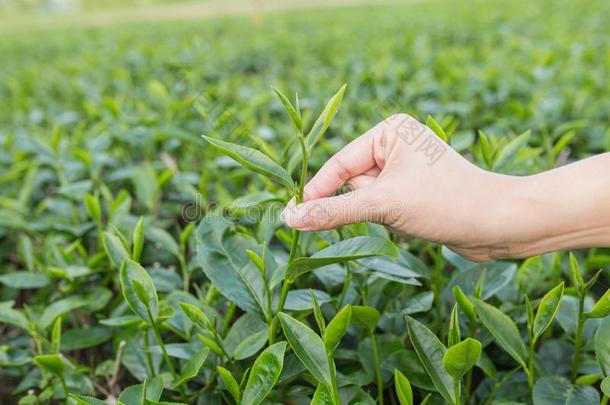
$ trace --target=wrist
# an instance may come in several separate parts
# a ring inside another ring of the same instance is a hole
[[[575,164],[535,175],[522,177],[501,175],[491,173],[493,186],[490,186],[492,213],[489,217],[489,249],[493,258],[521,258],[559,250],[601,246],[610,246],[610,211],[608,186],[601,176],[584,175],[582,166]]]

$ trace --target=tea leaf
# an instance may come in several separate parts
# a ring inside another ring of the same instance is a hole
[[[211,330],[212,328],[211,322],[207,315],[199,308],[194,305],[187,303],[180,303],[179,305],[190,321],[197,327],[203,331]]]
[[[266,155],[255,149],[244,146],[226,142],[203,135],[202,137],[215,148],[232,158],[246,167],[275,181],[291,190],[294,188],[294,182],[288,172]]]
[[[476,314],[474,306],[468,297],[463,292],[459,285],[455,285],[453,289],[453,294],[457,303],[465,314],[466,314],[471,321],[476,321]]]
[[[122,264],[125,259],[130,257],[130,256],[125,246],[119,238],[113,234],[109,232],[103,232],[103,242],[104,248],[107,254],[111,261],[117,269],[120,269]]]
[[[10,272],[0,275],[0,283],[1,283],[8,287],[16,289],[33,289],[45,287],[49,284],[50,280],[46,275],[27,271],[17,271],[15,272]]]
[[[246,311],[258,314],[261,318],[265,318],[266,294],[262,274],[252,262],[246,251],[248,249],[256,251],[257,247],[251,239],[233,233],[233,224],[219,214],[214,213],[207,216],[198,226],[196,235],[198,260],[203,270],[212,283],[223,295]]]
[[[507,168],[508,165],[513,162],[518,153],[528,144],[531,133],[529,130],[511,140],[500,152],[494,162],[492,169],[494,171],[501,171]]]
[[[437,337],[424,325],[409,316],[405,316],[408,328],[408,334],[418,356],[437,390],[448,402],[453,403],[455,399],[453,388],[453,381],[451,377],[444,368],[443,363],[443,358],[447,350]]]
[[[602,375],[610,375],[610,317],[605,317],[600,323],[594,335],[594,348],[598,363],[602,371]]]
[[[0,303],[0,323],[4,323],[15,326],[27,331],[29,327],[27,318],[25,316],[21,311],[12,308],[14,301],[7,301]]]
[[[606,396],[610,397],[610,376],[606,376],[608,377],[604,378],[600,385],[601,390],[605,396]]]
[[[239,403],[240,397],[240,390],[239,386],[237,382],[230,372],[226,369],[220,366],[217,366],[217,370],[223,382],[225,387],[229,392],[236,402]]]
[[[570,251],[569,261],[570,259],[571,272],[573,284],[576,287],[580,288],[584,287],[584,280],[581,274],[579,265],[576,256],[572,253]]]
[[[194,356],[185,363],[182,368],[179,376],[177,380],[173,384],[174,389],[184,384],[194,378],[197,377],[207,358],[209,353],[209,349],[207,347],[200,350],[194,354]]]
[[[326,386],[322,384],[319,384],[315,392],[309,405],[335,405],[333,398]]]
[[[610,289],[607,289],[603,296],[596,302],[592,309],[584,314],[587,318],[604,318],[610,314]]]
[[[246,405],[258,405],[267,397],[276,383],[279,377],[283,367],[284,358],[284,354],[286,347],[286,342],[280,342],[270,346],[260,354],[252,367],[243,395],[241,404]]]
[[[127,303],[132,310],[143,320],[152,324],[155,322],[159,313],[159,304],[156,289],[152,280],[148,272],[137,263],[130,259],[125,259],[120,270],[120,279],[121,289]]]
[[[231,356],[236,360],[241,360],[249,357],[253,355],[257,352],[264,346],[267,341],[268,337],[268,333],[265,329],[249,336],[245,339],[237,346]]]
[[[60,378],[63,378],[65,370],[65,365],[61,355],[57,354],[47,354],[45,355],[40,355],[33,358],[33,362],[40,368]]]
[[[396,368],[394,371],[394,383],[397,397],[401,405],[413,405],[413,395],[412,391],[411,386],[408,379]]]
[[[321,335],[324,335],[326,327],[326,322],[324,317],[321,311],[316,295],[312,289],[309,290],[313,305],[313,313]]]
[[[425,125],[429,127],[434,133],[446,143],[448,142],[448,137],[441,125],[435,120],[432,116],[428,115]]]
[[[343,84],[339,90],[330,98],[321,114],[313,125],[312,128],[306,137],[306,144],[309,153],[315,145],[324,135],[338,110],[344,95],[347,85]]]
[[[443,359],[443,364],[447,372],[455,379],[459,379],[471,369],[476,363],[481,354],[481,344],[477,339],[468,338],[463,341],[452,346],[445,352]]]
[[[549,375],[541,377],[535,384],[532,396],[535,405],[598,405],[600,400],[598,392],[594,388],[585,386],[574,386],[565,377]]]
[[[449,348],[455,345],[461,341],[461,336],[459,322],[458,312],[457,308],[459,307],[455,304],[452,310],[450,318],[449,330],[448,337],[448,342],[447,344]]]
[[[537,340],[546,330],[551,324],[555,318],[559,309],[564,289],[564,283],[562,282],[546,294],[539,303],[535,318],[534,319],[532,328],[534,340]]]
[[[374,331],[378,323],[381,316],[378,310],[375,308],[367,306],[352,306],[352,319],[362,326],[366,328],[370,332]]]
[[[299,112],[295,108],[287,97],[276,88],[274,86],[273,90],[276,94],[284,106],[295,126],[298,131],[302,132],[303,128],[303,124]]]
[[[99,399],[93,397],[87,396],[77,395],[70,393],[69,396],[70,399],[74,400],[76,405],[107,405],[107,403]]]
[[[352,313],[352,309],[350,305],[347,305],[338,312],[325,329],[323,341],[327,352],[332,353],[338,345],[341,339],[347,331],[351,321]]]
[[[335,263],[340,263],[372,256],[381,256],[398,257],[398,251],[394,244],[388,240],[379,237],[363,236],[360,236],[349,239],[343,240],[317,252],[310,257],[304,257],[296,259],[289,264],[288,269],[288,275],[294,279],[307,272],[320,267]]]
[[[485,327],[492,335],[498,344],[522,366],[526,368],[527,351],[516,326],[512,319],[496,308],[491,305],[486,303],[480,299],[474,298],[473,302],[479,318]]]
[[[294,352],[306,368],[316,379],[330,389],[331,383],[330,370],[324,344],[321,338],[306,325],[290,316],[284,313],[280,313],[279,316],[284,333],[288,341]]]
[[[144,242],[144,220],[141,216],[134,229],[133,234],[132,241],[133,239],[133,244],[132,257],[134,261],[138,262],[140,259]]]
[[[307,153],[311,153],[314,147],[325,134],[338,110],[344,95],[347,86],[345,83],[329,100],[321,114],[318,116],[311,129],[305,138]],[[298,165],[302,158],[302,153],[300,149],[297,149],[289,161],[288,168],[290,172]]]

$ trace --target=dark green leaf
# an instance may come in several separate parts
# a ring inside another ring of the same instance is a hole
[[[543,297],[538,306],[535,318],[533,324],[533,331],[534,339],[537,340],[546,330],[550,326],[557,314],[563,294],[564,288],[564,284],[563,282],[551,290]]]
[[[574,386],[565,377],[549,375],[541,377],[536,383],[532,394],[534,405],[598,405],[600,401],[599,394],[594,388],[585,386]]]
[[[492,335],[498,344],[522,366],[526,368],[527,350],[516,326],[512,319],[496,308],[479,299],[475,298],[473,300],[479,318],[485,327]]]
[[[453,387],[453,381],[451,377],[444,368],[443,363],[443,358],[447,350],[438,338],[424,325],[409,316],[405,316],[408,328],[408,334],[418,356],[431,379],[434,385],[442,396],[452,404],[455,397]]]
[[[130,259],[126,259],[123,264],[120,270],[120,281],[122,293],[130,308],[143,320],[147,322],[154,323],[159,315],[159,305],[157,293],[152,279],[146,270],[137,263]]]
[[[280,342],[270,346],[260,354],[252,367],[246,386],[244,390],[241,403],[244,405],[257,405],[263,402],[263,401],[271,391],[278,379],[283,368],[284,354],[286,347],[286,342]]]
[[[0,276],[0,283],[1,283],[8,287],[16,289],[32,289],[44,287],[49,284],[49,279],[46,275],[38,273],[34,273],[26,271],[19,271],[15,272],[5,273]]]
[[[482,349],[481,344],[477,339],[468,338],[467,339],[448,348],[443,358],[443,364],[447,372],[455,379],[459,379],[475,365],[479,357]]]
[[[194,378],[198,375],[206,360],[209,353],[209,348],[203,348],[194,354],[194,356],[185,363],[182,367],[179,377],[175,380],[173,384],[173,388],[176,388],[184,384]]]
[[[294,182],[288,172],[266,155],[256,149],[219,140],[203,135],[202,137],[214,147],[248,168],[269,178],[288,188],[290,191],[294,186]]]
[[[240,391],[239,386],[237,382],[230,372],[226,369],[220,366],[217,366],[217,370],[222,380],[225,387],[229,392],[236,402],[239,403],[240,397]]]
[[[351,306],[347,305],[338,312],[325,329],[323,341],[327,352],[332,353],[338,345],[341,339],[347,331],[350,324],[352,315]]]
[[[394,383],[397,397],[401,405],[413,405],[413,395],[412,391],[411,386],[408,379],[396,368],[394,371]]]
[[[285,335],[294,352],[312,375],[321,383],[330,388],[331,386],[330,370],[324,344],[319,336],[305,324],[284,313],[280,313],[279,316]]]
[[[296,259],[289,264],[288,269],[288,275],[294,279],[307,272],[320,267],[335,263],[341,263],[352,260],[373,256],[381,256],[398,257],[398,250],[392,242],[384,238],[365,236],[360,236],[338,242],[324,249],[319,251],[310,257],[304,257]]]

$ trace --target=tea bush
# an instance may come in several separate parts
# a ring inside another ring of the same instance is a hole
[[[321,233],[300,233],[283,226],[278,214],[289,199],[301,200],[304,182],[338,147],[398,110],[420,118],[453,147],[483,168],[520,175],[548,169],[610,148],[609,5],[605,2],[475,2],[464,4],[433,2],[337,9],[182,23],[134,24],[129,26],[3,34],[0,40],[0,140],[2,144],[0,174],[0,296],[0,395],[3,403],[142,404],[422,404],[607,404],[610,388],[610,294],[608,290],[610,249],[594,249],[553,253],[517,261],[472,263],[431,242],[398,239],[378,224],[356,224]]]

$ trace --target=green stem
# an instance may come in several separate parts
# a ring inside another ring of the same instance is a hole
[[[442,281],[442,272],[443,268],[442,253],[442,245],[439,244],[437,250],[435,257],[435,262],[434,271],[432,277],[432,287],[434,298],[435,319],[436,327],[439,333],[441,341],[444,341],[445,335],[445,331],[442,325],[443,320],[442,315],[442,303],[441,299]]]
[[[579,298],[579,302],[578,319],[577,328],[575,334],[575,352],[573,361],[572,365],[571,374],[572,381],[575,381],[577,376],[578,370],[580,366],[581,349],[582,343],[582,338],[584,326],[584,318],[583,314],[584,310],[584,300],[585,296],[584,292],[580,292]]]
[[[336,405],[340,405],[341,403],[340,397],[337,384],[336,377],[336,371],[332,353],[327,352],[327,357],[330,371],[332,394],[334,401]]]
[[[175,380],[178,376],[178,375],[169,357],[164,343],[157,326],[155,323],[152,323],[152,329],[155,337],[157,341],[161,348],[164,360],[168,367],[172,376],[173,376]]]
[[[289,289],[291,283],[290,279],[286,279],[283,284],[278,306],[278,310],[277,313],[281,312],[283,309]],[[269,345],[275,343],[275,340],[277,328],[279,322],[279,318],[276,314],[269,328]]]
[[[226,336],[227,333],[231,324],[230,322],[234,315],[236,310],[236,304],[233,302],[231,302],[226,311],[223,321],[222,336]]]
[[[183,282],[183,289],[185,292],[189,292],[190,276],[187,263],[183,255],[181,254],[180,253],[179,259],[182,276]]]
[[[170,359],[166,349],[165,345],[161,336],[157,325],[153,321],[152,326],[153,332],[157,341],[161,348],[164,360],[167,365],[174,380],[176,380],[179,376],[176,371],[173,364]],[[186,398],[186,394],[183,386],[181,384],[178,389],[183,400],[187,399]],[[147,309],[149,313],[149,316],[152,320],[151,311]]]
[[[146,362],[145,360],[147,371],[148,377],[151,378],[153,377],[153,369],[154,371],[152,357],[150,350],[149,338],[148,331],[148,327],[146,327],[146,328],[142,330],[144,342],[145,350],[145,356]]]
[[[604,395],[600,404],[601,405],[607,405],[609,400],[609,397],[606,395]]]
[[[466,377],[465,398],[465,403],[470,405],[471,399],[471,395],[472,385],[473,373],[471,368],[467,373]],[[476,332],[476,323],[469,319],[468,324],[468,328],[469,336],[475,338]]]
[[[532,391],[534,387],[534,367],[535,345],[536,343],[532,336],[530,336],[529,350],[527,374],[528,384],[530,391]]]
[[[59,377],[59,378],[62,388],[64,392],[64,396],[67,402],[68,398],[68,393],[69,393],[66,382],[65,383],[65,379],[63,376]]]
[[[293,280],[288,277],[284,280],[276,315],[273,319],[269,328],[269,344],[273,344],[275,341],[276,333],[279,321],[277,313],[283,311],[289,288]],[[308,158],[306,148],[302,134],[300,132],[298,138],[302,154],[302,164],[296,199],[297,204],[302,203],[303,199],[304,187],[308,164]],[[300,231],[296,230],[293,230],[293,236],[288,261],[288,266],[295,260],[299,247]]]
[[[383,381],[381,372],[381,368],[378,350],[377,340],[374,331],[370,331],[370,335],[372,346],[373,357],[375,365],[375,372],[376,380],[378,395],[378,404],[383,405]]]
[[[461,399],[460,384],[460,380],[459,378],[455,378],[454,381],[454,389],[455,401],[455,405],[461,405]]]
[[[521,369],[521,366],[518,367],[513,369],[506,374],[499,382],[495,382],[493,387],[490,393],[483,404],[483,405],[487,405],[491,404],[497,392],[511,377],[514,373],[520,369]]]
[[[344,266],[345,274],[345,280],[339,297],[338,302],[337,308],[342,308],[345,298],[348,289],[352,279],[352,275],[347,262],[346,262]]]

